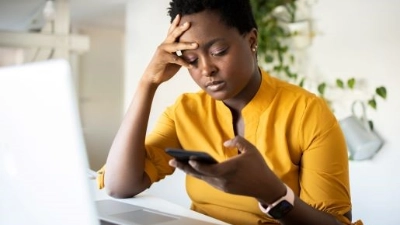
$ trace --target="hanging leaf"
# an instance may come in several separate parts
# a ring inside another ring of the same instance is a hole
[[[281,49],[282,53],[284,53],[288,52],[288,48],[289,50],[288,46],[283,46]]]
[[[368,101],[368,105],[369,105],[374,109],[376,110],[377,106],[376,100],[373,98]]]
[[[387,93],[386,88],[382,86],[377,88],[376,89],[376,94],[383,98],[384,99],[386,99]]]
[[[284,66],[283,71],[284,69],[285,74],[290,78],[292,79],[296,79],[297,78],[297,74],[291,72],[290,67],[288,66]]]
[[[301,87],[305,86],[304,85],[305,79],[304,76],[300,81],[298,85]]]
[[[336,85],[340,88],[344,89],[344,83],[341,79],[337,79],[336,81]]]
[[[274,59],[271,55],[267,54],[265,57],[265,61],[268,63],[272,63]]]
[[[283,57],[283,52],[278,50],[277,54],[278,52],[278,59],[281,64],[283,61],[284,55]]]
[[[353,89],[355,85],[355,78],[352,78],[348,80],[347,83],[348,87],[351,89]]]
[[[322,97],[323,96],[324,96],[326,85],[326,83],[324,82],[318,85],[318,91]]]
[[[289,60],[290,58],[290,62],[293,64],[295,61],[294,55],[291,54]]]
[[[273,67],[273,70],[277,72],[280,72],[282,70],[282,66],[278,65],[277,65]]]

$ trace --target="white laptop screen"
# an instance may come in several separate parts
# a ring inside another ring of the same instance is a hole
[[[97,224],[96,217],[86,172],[88,167],[87,158],[82,135],[74,88],[68,62],[61,60],[52,60],[43,62],[5,68],[0,68],[0,224],[38,224],[42,225],[53,224]]]

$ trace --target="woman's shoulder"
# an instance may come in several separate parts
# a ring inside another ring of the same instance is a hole
[[[293,107],[295,106],[308,105],[312,102],[319,104],[324,104],[321,98],[314,93],[311,92],[300,86],[270,75],[264,71],[265,88],[265,92],[269,93],[273,93],[272,97],[274,102],[279,102],[281,106],[287,107],[285,105]]]
[[[313,93],[298,85],[289,82],[280,78],[273,76],[266,71],[262,70],[263,78],[264,81],[268,87],[269,88],[273,89],[278,93],[281,95],[287,95],[291,97],[291,98],[295,97],[311,99],[317,98],[317,96]]]
[[[313,99],[318,97],[313,93],[306,89],[298,85],[290,83],[289,82],[275,77],[271,77],[270,79],[273,80],[272,82],[277,89],[287,94],[293,95],[304,98]]]
[[[174,104],[173,105],[174,108],[196,108],[201,107],[203,108],[207,106],[207,105],[214,104],[216,100],[215,100],[204,91],[200,90],[201,91],[183,93],[177,97]]]

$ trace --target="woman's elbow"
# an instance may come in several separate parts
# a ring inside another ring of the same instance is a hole
[[[111,187],[113,186],[109,187],[105,186],[105,190],[107,194],[108,195],[114,198],[118,198],[120,199],[127,198],[131,198],[142,192],[143,191],[137,191],[130,189],[129,191],[121,188]]]
[[[125,183],[119,184],[115,182],[106,181],[105,184],[105,190],[108,195],[114,198],[131,198],[139,194],[145,190],[150,186],[149,182],[135,182],[136,185],[129,185]]]
[[[114,198],[118,198],[120,199],[127,198],[131,198],[135,196],[135,194],[129,193],[125,193],[121,192],[106,188],[106,191],[107,195],[108,195]]]
[[[107,178],[107,176],[105,176],[104,183],[105,190],[108,195],[115,198],[131,198],[139,194],[145,190],[150,187],[151,183],[149,178],[145,173],[144,176],[140,179],[135,181],[129,182],[126,181],[126,179],[119,179],[119,180]],[[122,182],[120,181],[125,180]]]

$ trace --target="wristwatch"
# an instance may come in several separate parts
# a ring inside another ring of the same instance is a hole
[[[287,190],[285,196],[282,197],[273,203],[267,205],[259,203],[258,202],[260,210],[267,215],[275,219],[280,219],[293,209],[294,205],[294,194],[290,187],[289,187],[285,184]]]

